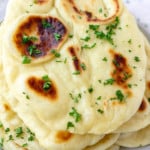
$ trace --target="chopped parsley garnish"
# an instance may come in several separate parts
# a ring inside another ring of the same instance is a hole
[[[29,95],[28,95],[24,92],[21,94],[25,95],[26,99],[30,100],[28,99],[30,99]]]
[[[0,122],[0,128],[4,127],[3,126],[2,122]]]
[[[140,62],[140,58],[137,56],[135,56],[134,59],[136,62]]]
[[[73,34],[69,34],[68,38],[69,36],[69,38],[73,38]]]
[[[116,17],[115,21],[107,26],[106,28],[106,32],[97,30],[99,29],[99,25],[89,25],[89,29],[93,30],[96,37],[96,38],[108,41],[110,43],[113,45],[114,45],[113,38],[111,37],[115,34],[114,29],[116,29],[118,26],[120,22],[120,21],[118,17]],[[107,16],[107,14],[104,15]]]
[[[124,81],[127,80],[132,77],[132,75],[126,72],[124,72],[123,75],[124,75],[123,79]]]
[[[71,116],[75,119],[75,122],[77,122],[81,121],[81,113],[80,115],[74,107],[72,107],[72,111],[68,114]]]
[[[81,100],[82,96],[82,94],[80,93],[76,95],[74,95],[71,93],[69,93],[69,95],[74,102],[76,103],[80,102],[78,101]]]
[[[29,144],[25,143],[21,146],[23,147],[27,147],[28,145]]]
[[[33,141],[35,138],[35,133],[33,133],[28,127],[27,130],[28,135],[29,133],[28,141]]]
[[[116,81],[112,78],[105,80],[104,85],[111,85]]]
[[[22,43],[26,44],[27,43],[31,41],[35,41],[39,39],[36,38],[38,37],[32,36],[23,35],[22,39]]]
[[[58,58],[59,57],[61,56],[60,53],[59,53],[54,49],[50,51],[52,52],[50,53],[54,54],[54,56]]]
[[[101,7],[99,10],[99,13],[103,13],[101,12],[103,11]]]
[[[96,98],[98,99],[96,100],[101,100],[102,97],[100,96]]]
[[[132,39],[129,39],[128,42],[130,44],[132,44]]]
[[[46,91],[50,89],[52,84],[52,83],[49,77],[47,76],[49,75],[45,75],[41,78],[44,80],[43,89]]]
[[[27,64],[31,63],[31,59],[27,56],[23,56],[22,60],[22,64]]]
[[[9,137],[8,141],[10,141],[14,140],[13,136],[11,135],[9,135]]]
[[[54,37],[56,41],[59,41],[61,39],[61,35],[57,33],[54,33]]]
[[[86,70],[86,65],[83,63],[80,64],[80,65],[82,69],[82,70]]]
[[[73,75],[79,75],[80,73],[80,71],[78,70],[74,72],[73,71]]]
[[[129,49],[128,52],[132,53],[131,52],[133,51]]]
[[[96,111],[102,114],[104,113],[104,111],[100,109],[99,109]]]
[[[128,84],[128,87],[131,88],[132,88],[132,84]]]
[[[125,97],[124,96],[121,90],[117,90],[115,94],[116,94],[118,100],[121,102],[123,101]]]
[[[68,122],[67,125],[67,130],[70,128],[74,128],[75,127],[73,123],[72,122]]]
[[[95,43],[91,45],[84,44],[86,45],[81,46],[81,49],[91,49],[95,47],[96,45],[96,43]]]
[[[92,86],[88,88],[88,92],[91,93],[94,91],[93,87]]]
[[[5,131],[5,133],[8,133],[10,130],[10,128],[6,128]]]
[[[49,28],[53,26],[47,21],[45,20],[42,20],[42,24],[43,28]]]
[[[4,144],[4,138],[0,138],[0,148],[3,148]]]
[[[91,24],[90,26],[89,24],[89,29],[94,30],[92,31],[97,31],[98,30],[100,26],[99,25],[95,25]]]
[[[40,54],[41,52],[41,50],[37,49],[35,45],[30,45],[28,48],[28,49],[30,56]]]
[[[81,40],[88,42],[91,38],[88,36],[84,37],[86,38],[81,38]]]
[[[106,62],[108,61],[106,60],[108,60],[105,56],[102,60]]]
[[[16,134],[16,137],[20,137],[23,133],[23,131],[22,127],[19,127],[14,130]]]

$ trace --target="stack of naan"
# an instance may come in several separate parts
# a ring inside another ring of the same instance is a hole
[[[144,146],[150,144],[150,75],[150,46],[147,40],[139,29],[134,18],[126,8],[121,0],[79,0],[10,0],[7,7],[5,18],[0,28],[0,148],[7,150],[109,150],[119,150],[120,146],[129,147],[135,147]]]

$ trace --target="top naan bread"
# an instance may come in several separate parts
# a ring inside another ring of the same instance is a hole
[[[52,5],[46,14],[40,14],[33,10],[27,13],[19,11],[15,19],[8,10],[6,14],[4,34],[3,51],[2,57],[5,75],[7,83],[12,94],[19,102],[22,106],[22,110],[27,105],[39,119],[39,122],[44,123],[50,130],[69,130],[70,132],[82,134],[85,133],[104,134],[113,131],[133,116],[138,109],[141,103],[145,88],[145,80],[146,58],[144,41],[133,17],[127,10],[119,0],[111,1],[98,0],[90,1],[95,6],[100,6],[93,9],[91,4],[84,1],[62,0],[56,0],[51,3]],[[101,17],[102,10],[107,10],[108,13]],[[20,0],[11,0],[12,4]],[[21,117],[27,117],[25,113]],[[98,16],[98,10],[100,14],[100,19]],[[13,22],[10,24],[10,17]],[[81,9],[79,3],[82,2]],[[12,7],[9,4],[9,9]],[[7,15],[9,18],[7,22]],[[136,86],[130,86],[136,84]]]

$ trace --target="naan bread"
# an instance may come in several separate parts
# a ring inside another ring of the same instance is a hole
[[[118,145],[125,147],[138,147],[145,146],[149,144],[150,144],[150,139],[149,141],[150,135],[150,126],[146,126],[148,127],[142,129],[135,132],[131,132],[122,134],[119,138],[117,142]]]
[[[16,150],[17,149],[21,150],[25,150],[26,148],[29,150],[46,150],[40,146],[38,142],[35,138],[35,134],[27,127],[23,124],[23,123],[11,109],[9,105],[6,101],[1,95],[0,97],[0,116],[1,124],[2,124],[4,128],[4,133],[3,131],[4,137],[3,135],[4,143],[4,149],[7,150],[11,150],[9,149]]]
[[[29,128],[34,130],[36,134],[35,134],[37,139],[38,137],[39,143],[45,148],[41,148],[41,146],[34,141],[30,142],[30,145],[26,148],[33,150],[37,150],[37,149],[41,150],[45,149],[48,150],[52,149],[59,150],[71,150],[69,149],[77,150],[82,149],[90,145],[97,143],[102,137],[103,139],[103,135],[92,135],[88,134],[82,135],[72,134],[67,131],[62,131],[49,130],[47,126],[46,126],[41,122],[38,119],[33,112],[29,109],[27,105],[21,105],[13,96],[9,91],[7,86],[3,72],[3,68],[1,62],[2,59],[0,59],[0,85],[1,89],[0,98],[0,104],[1,108],[0,115],[0,119],[5,126],[5,128],[9,128],[12,131],[18,127],[22,127],[25,130],[27,130],[26,124]],[[15,142],[7,142],[8,137],[6,137],[4,143],[5,141],[5,150],[9,150],[11,146],[13,150],[18,150],[19,148],[25,150],[21,147],[24,143],[21,142],[25,142],[25,139],[20,139],[22,140],[18,142],[16,139]],[[22,116],[19,119],[19,117],[14,111],[18,112],[19,109],[20,114],[18,115]],[[1,26],[0,30],[1,34],[3,32],[2,28]],[[22,118],[26,113],[26,118]],[[0,51],[0,56],[2,56],[1,53],[3,51]],[[1,40],[2,42],[2,36],[0,36]]]
[[[149,61],[150,55],[150,46],[149,42],[145,36],[141,33],[145,42],[145,49],[147,56],[147,58],[148,62],[147,60],[146,74],[145,79],[146,79],[145,83],[146,81],[146,86],[145,95],[137,112],[130,120],[125,123],[114,132],[118,132],[117,133],[123,132],[125,133],[126,132],[131,132],[139,130],[146,127],[146,126],[150,124],[150,100],[149,102],[150,94],[150,59]],[[137,125],[138,123],[138,127]]]
[[[21,106],[22,110],[18,109],[17,112],[20,117],[24,120],[28,118],[27,114],[23,114],[19,111],[25,111],[25,105],[27,105],[33,112],[38,120],[38,126],[42,123],[51,130],[68,130],[73,133],[87,133],[102,134],[112,132],[133,116],[138,109],[141,103],[145,88],[145,79],[146,57],[144,47],[144,42],[139,30],[134,19],[131,15],[120,3],[120,1],[115,1],[118,2],[120,7],[117,7],[119,10],[110,22],[106,22],[98,28],[96,29],[88,25],[93,23],[93,22],[87,20],[81,25],[76,25],[73,20],[71,25],[68,23],[63,12],[61,14],[60,9],[55,10],[55,3],[49,13],[45,15],[33,14],[19,15],[19,18],[13,18],[12,24],[7,24],[7,19],[6,17],[3,47],[3,58],[4,72],[9,89],[11,93],[17,100]],[[30,42],[24,45],[19,43],[19,40],[21,43],[24,34],[28,36],[34,36],[38,38],[37,42],[32,39]],[[48,75],[52,87],[46,91],[43,89],[44,81],[42,77]],[[39,48],[36,54],[32,54],[35,48],[30,49],[31,56],[25,56],[30,54],[27,50],[29,43],[35,44]],[[22,64],[23,55],[31,60],[30,64]],[[91,38],[86,44],[86,40],[80,40],[87,35],[86,31],[87,29]],[[62,8],[61,1],[55,0],[57,7]],[[138,85],[131,88],[127,85],[136,83]],[[38,42],[44,40],[46,48]],[[49,41],[45,40],[47,34],[50,36]],[[57,50],[51,54],[53,46]],[[101,21],[99,21],[93,24],[98,26]],[[73,38],[69,38],[68,34],[73,34]],[[30,100],[27,100],[25,95],[29,95]],[[45,28],[44,26],[45,22],[49,24]],[[49,49],[47,49],[47,45],[51,45]],[[93,30],[98,30],[95,34]],[[105,31],[109,35],[105,36]],[[63,2],[67,4],[67,0]],[[115,11],[115,7],[111,9]],[[58,57],[58,53],[60,53],[60,57]],[[120,19],[116,18],[117,15]],[[97,2],[103,2],[102,0]]]
[[[96,144],[92,146],[86,148],[85,150],[106,150],[106,149],[111,147],[117,140],[119,138],[119,134],[110,134],[106,135]]]
[[[117,145],[115,144],[113,145],[109,148],[106,150],[119,150],[121,148]]]

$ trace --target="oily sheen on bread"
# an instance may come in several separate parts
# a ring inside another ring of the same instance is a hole
[[[55,4],[46,16],[32,14],[20,15],[20,17],[14,20],[11,25],[9,24],[10,31],[5,30],[5,33],[3,45],[3,58],[4,72],[9,89],[17,100],[23,105],[28,105],[39,119],[39,121],[45,124],[50,130],[66,130],[71,123],[72,127],[68,130],[74,133],[88,133],[101,134],[108,133],[114,130],[134,115],[141,103],[145,87],[145,83],[144,79],[145,75],[146,59],[144,48],[144,42],[134,19],[126,9],[124,8],[121,14],[119,14],[118,18],[114,17],[113,21],[100,26],[98,22],[93,23],[98,26],[94,33],[91,22],[87,20],[79,29],[84,28],[81,32],[76,32],[77,26],[70,26],[65,19],[62,14],[55,11]],[[41,78],[47,74],[52,86],[46,91],[42,88],[44,84],[44,80]],[[110,27],[113,33],[110,38],[101,39],[101,31],[106,32]],[[38,40],[32,40],[25,43],[21,43],[24,36],[32,37],[36,37]],[[89,34],[91,39],[87,44],[85,40],[80,40]],[[22,60],[27,57],[31,62],[28,64],[23,64]],[[111,79],[115,80],[112,85],[105,83]],[[28,94],[31,100],[27,101],[23,93]],[[135,84],[139,85],[132,88],[129,88],[128,84]],[[57,61],[66,59],[67,62],[59,63]],[[47,34],[50,35],[48,41],[45,39]],[[82,69],[81,64],[86,66],[86,70]],[[70,39],[68,35],[72,33],[73,37]],[[44,27],[45,22],[51,25]],[[102,61],[104,57],[109,61]],[[73,97],[78,97],[77,102]],[[140,62],[136,61],[137,56]],[[87,35],[86,30],[90,30]],[[55,56],[59,53],[60,57]],[[53,59],[50,55],[54,55]],[[137,69],[133,69],[135,65]],[[101,97],[101,100],[96,100]],[[74,29],[76,33],[73,34]],[[5,24],[7,27],[7,22]]]
[[[19,0],[10,0],[6,12],[5,18],[0,29],[0,107],[1,135],[0,146],[2,145],[4,149],[21,150],[30,150],[34,149],[47,150],[94,150],[119,149],[119,146],[131,145],[125,137],[132,131],[132,134],[138,134],[139,139],[142,139],[138,133],[148,125],[150,120],[149,115],[150,111],[149,98],[149,47],[148,43],[137,26],[135,19],[126,8],[121,0],[91,0],[87,1],[67,0],[32,0],[27,2]],[[124,145],[119,141],[123,141]]]

